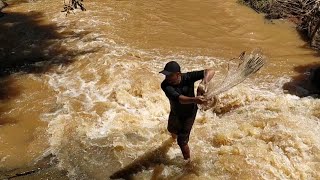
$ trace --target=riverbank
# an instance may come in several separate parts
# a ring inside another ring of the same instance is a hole
[[[315,49],[320,50],[320,34],[319,30],[320,24],[320,16],[319,5],[320,5],[317,1],[313,0],[302,0],[304,1],[292,0],[286,1],[282,0],[278,0],[274,1],[270,0],[238,0],[239,3],[246,5],[250,7],[259,13],[265,13],[265,18],[272,20],[273,19],[287,19],[293,22],[297,25],[296,28],[299,33],[303,39],[309,43],[309,46]]]

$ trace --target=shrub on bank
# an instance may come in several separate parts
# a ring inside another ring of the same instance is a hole
[[[244,4],[249,6],[253,8],[253,9],[259,13],[261,12],[264,13],[269,13],[270,10],[271,0],[239,0],[237,1],[241,4]]]

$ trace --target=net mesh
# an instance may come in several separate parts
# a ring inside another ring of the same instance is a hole
[[[266,58],[262,53],[260,49],[253,49],[248,55],[245,51],[241,53],[239,57],[237,58],[232,59],[231,62],[234,60],[240,61],[239,62],[235,64],[229,63],[227,69],[227,73],[223,80],[221,82],[217,83],[213,81],[211,81],[205,85],[205,92],[204,96],[208,101],[208,103],[200,105],[200,109],[205,110],[207,110],[214,107],[217,103],[217,95],[218,95],[232,88],[242,82],[251,75],[256,73],[256,72],[263,67],[266,61]]]

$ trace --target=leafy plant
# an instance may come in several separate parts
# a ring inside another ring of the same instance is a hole
[[[67,2],[66,4],[66,0],[64,0],[64,10],[61,12],[66,12],[66,16],[72,12],[76,9],[79,8],[83,11],[87,11],[86,10],[82,2],[84,1],[82,0],[69,0],[68,4]]]

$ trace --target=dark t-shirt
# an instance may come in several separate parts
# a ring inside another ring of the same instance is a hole
[[[182,73],[181,81],[180,84],[176,85],[171,85],[165,80],[161,83],[161,87],[163,91],[164,91],[170,102],[171,111],[170,114],[175,116],[182,117],[187,117],[193,115],[196,111],[198,106],[194,103],[188,104],[181,104],[179,101],[179,96],[182,95],[190,97],[195,97],[194,90],[194,82],[204,78],[204,70],[200,70],[202,71],[196,71],[184,73]]]

